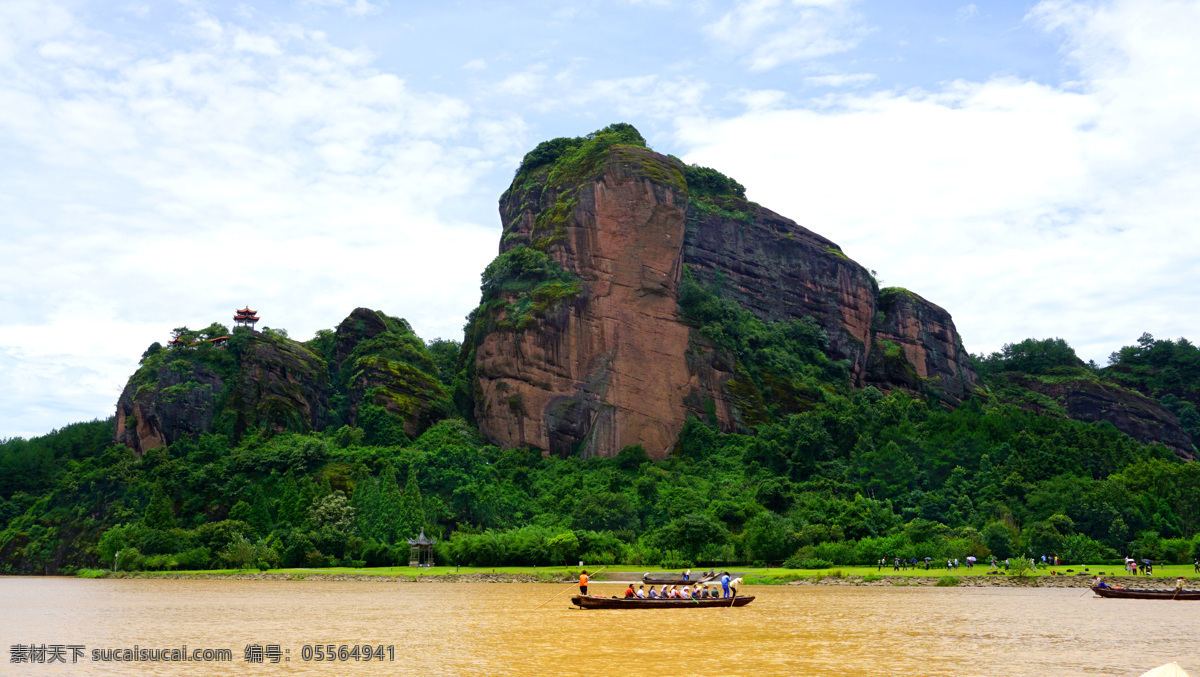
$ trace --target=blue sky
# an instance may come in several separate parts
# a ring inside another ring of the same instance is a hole
[[[107,416],[144,348],[180,325],[202,327],[249,303],[265,322],[303,340],[363,305],[408,318],[423,337],[460,337],[463,317],[478,301],[478,274],[496,252],[500,227],[495,204],[524,152],[547,137],[581,135],[620,120],[636,125],[656,149],[723,170],[746,185],[751,198],[831,238],[888,284],[907,287],[950,310],[969,350],[981,353],[1027,337],[1060,336],[1097,362],[1143,333],[1198,339],[1196,273],[1200,271],[1200,161],[1199,6],[1196,2],[880,2],[836,0],[418,3],[348,0],[276,2],[70,2],[11,0],[0,7],[0,437],[37,435],[70,422]]]

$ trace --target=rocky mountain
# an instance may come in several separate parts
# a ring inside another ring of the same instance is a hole
[[[531,446],[551,453],[614,456],[625,446],[642,445],[653,459],[669,454],[688,415],[713,417],[722,429],[734,430],[747,420],[746,402],[763,400],[746,379],[739,379],[737,362],[697,333],[680,308],[680,285],[686,268],[701,284],[719,286],[724,294],[765,322],[812,318],[827,335],[829,356],[846,362],[851,385],[898,389],[955,404],[978,382],[948,312],[905,290],[879,290],[868,270],[848,258],[836,244],[786,218],[745,200],[741,186],[713,171],[687,167],[677,159],[651,151],[632,127],[616,125],[582,140],[557,139],[530,152],[500,204],[504,229],[498,258],[484,275],[484,301],[473,316],[465,347],[473,367],[474,414],[485,437],[503,447]]]
[[[1096,422],[1105,421],[1140,442],[1148,444],[1161,443],[1186,460],[1195,460],[1196,454],[1193,438],[1181,425],[1175,414],[1154,400],[1136,391],[1107,380],[1085,376],[1050,378],[1015,372],[1009,372],[996,377],[1004,385],[996,389],[1000,395],[1027,409],[1048,415],[1065,417],[1077,420]],[[1041,397],[1014,396],[1010,389],[1027,390]]]
[[[1200,429],[1191,376],[1200,372],[1200,352],[1186,342],[1155,341],[1147,335],[1107,371],[1083,364],[1063,341],[1026,341],[1011,355],[989,356],[982,380],[965,348],[947,311],[906,288],[879,288],[871,272],[845,255],[836,243],[745,198],[744,188],[730,177],[650,150],[634,127],[617,124],[583,138],[547,140],[527,154],[499,205],[503,228],[498,257],[483,272],[480,305],[470,314],[456,369],[453,343],[442,342],[437,357],[404,320],[362,307],[303,345],[277,332],[238,330],[223,348],[209,340],[228,331],[220,325],[187,334],[175,348],[152,347],[118,400],[115,439],[140,453],[186,436],[218,431],[235,439],[254,429],[303,432],[347,425],[361,428],[368,444],[401,444],[448,415],[472,418],[487,441],[504,448],[532,447],[549,454],[611,457],[637,444],[656,460],[676,450],[687,417],[699,418],[729,433],[818,407],[828,393],[871,387],[954,408],[974,393],[1057,417],[1109,422],[1138,441],[1163,443],[1185,459],[1195,458],[1193,434]],[[1060,353],[1052,368],[1037,361],[1042,343]]]
[[[405,320],[359,307],[333,331],[324,331],[308,343],[295,342],[279,332],[238,329],[231,334],[220,324],[195,333],[182,328],[178,345],[171,347],[152,346],[120,395],[116,409],[115,440],[140,454],[182,438],[216,431],[236,439],[252,429],[267,428],[274,431],[307,432],[345,424],[368,429],[383,427],[399,428],[401,438],[375,440],[400,443],[402,436],[417,436],[434,421],[450,414],[449,398],[424,343],[415,334]],[[364,409],[387,414],[364,422]],[[227,343],[212,340],[229,333]]]

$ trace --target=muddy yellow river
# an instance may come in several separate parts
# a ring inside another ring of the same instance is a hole
[[[745,589],[759,598],[747,608],[643,611],[582,611],[569,608],[569,587],[540,584],[369,583],[353,582],[85,580],[66,578],[0,578],[0,675],[658,675],[1135,675],[1171,660],[1200,676],[1200,603],[1097,599],[1072,589],[867,588],[774,586]],[[593,585],[593,592],[617,594],[618,585]],[[564,593],[539,610],[534,608],[560,591]]]

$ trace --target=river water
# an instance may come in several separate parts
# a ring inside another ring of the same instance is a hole
[[[1195,677],[1200,675],[1200,603],[1097,599],[1073,589],[769,586],[745,588],[759,598],[744,608],[642,611],[580,611],[568,606],[572,586],[541,584],[136,580],[0,577],[0,675],[754,675],[1135,675],[1174,660]],[[92,649],[134,648],[230,649],[231,662],[105,662],[92,660]],[[304,661],[304,645],[394,645],[393,661],[384,649],[382,661]],[[26,664],[11,662],[12,645],[85,646],[79,662]],[[248,664],[244,659],[246,645],[279,645],[280,663]],[[593,584],[593,593],[616,594],[621,586]]]

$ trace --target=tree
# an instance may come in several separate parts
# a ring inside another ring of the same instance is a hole
[[[728,539],[728,531],[723,524],[710,515],[703,513],[690,513],[675,519],[653,534],[652,545],[664,551],[678,551],[686,558],[694,561],[699,558],[702,552],[711,546],[723,545]]]
[[[378,526],[378,516],[380,500],[379,484],[377,480],[369,475],[365,469],[361,469],[356,475],[350,503],[355,512],[356,527],[359,535],[365,539],[379,539]]]
[[[160,483],[156,488],[143,518],[143,522],[149,529],[168,529],[176,527],[175,518],[172,505]]]
[[[252,493],[253,497],[249,516],[246,521],[254,527],[257,533],[264,536],[270,532],[273,522],[270,514],[268,501],[260,485],[255,485]]]
[[[984,527],[982,534],[985,544],[995,557],[1005,559],[1010,557],[1014,554],[1015,546],[1012,530],[1006,525],[1000,522],[991,522]]]
[[[786,520],[778,514],[769,511],[760,513],[747,522],[743,534],[743,542],[749,559],[771,563],[781,562],[796,550],[797,542],[789,533]]]
[[[405,488],[401,497],[397,532],[397,538],[415,537],[425,523],[425,514],[420,491],[417,481],[417,472],[414,467],[410,466]]]
[[[265,542],[261,539],[256,542],[251,541],[239,532],[221,554],[222,559],[235,566],[239,570],[250,567],[259,561],[269,563],[277,558],[274,552],[266,546]]]
[[[389,464],[384,467],[379,480],[379,487],[378,508],[376,513],[375,532],[380,541],[391,544],[396,542],[400,528],[404,519],[402,494],[399,488],[394,468]]]

